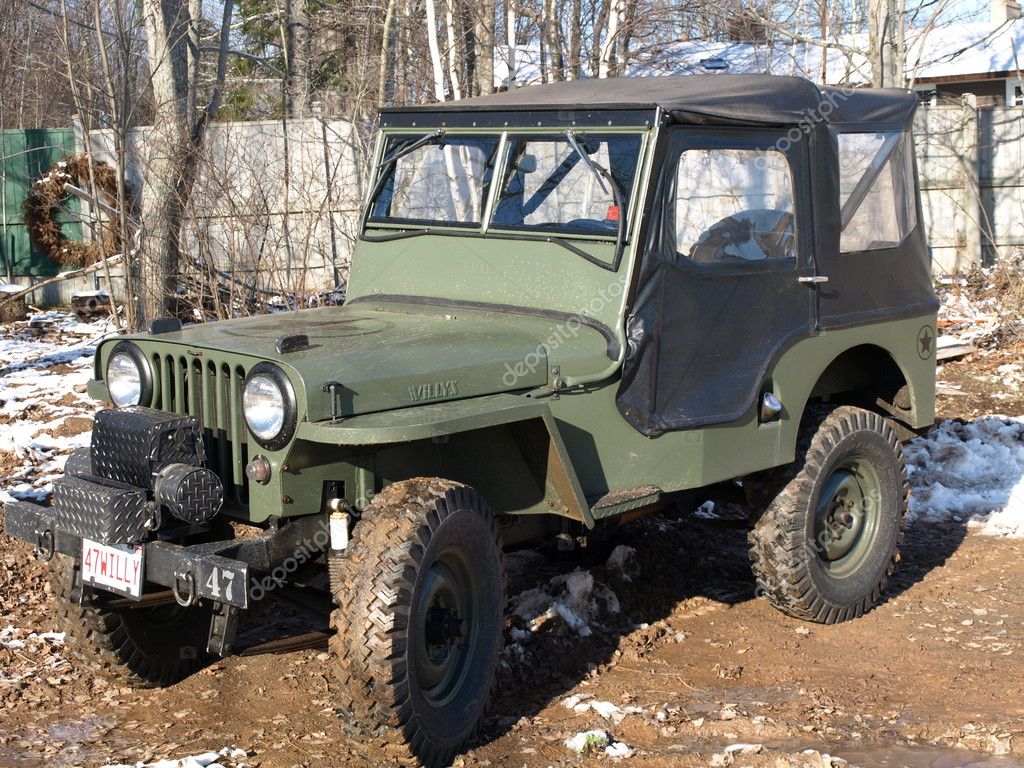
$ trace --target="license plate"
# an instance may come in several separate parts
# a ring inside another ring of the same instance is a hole
[[[106,545],[83,538],[82,549],[81,570],[83,583],[98,587],[130,598],[141,599],[144,576],[144,546]]]

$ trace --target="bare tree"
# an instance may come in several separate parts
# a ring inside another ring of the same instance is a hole
[[[870,59],[872,83],[880,87],[901,87],[904,83],[903,73],[905,53],[904,7],[902,0],[868,0],[867,8],[868,34],[868,49],[866,53]]]
[[[603,43],[601,44],[598,65],[598,78],[607,78],[612,74],[614,63],[614,54],[622,20],[625,13],[627,0],[610,0]]]
[[[452,97],[457,100],[462,98],[462,89],[459,75],[461,58],[456,42],[455,15],[455,0],[446,0],[446,37],[448,49],[447,54],[449,77],[452,89]]]
[[[148,45],[148,60],[154,104],[154,126],[142,192],[143,225],[141,239],[144,286],[140,316],[143,322],[167,315],[171,309],[170,300],[176,289],[176,277],[181,251],[180,243],[182,220],[195,177],[196,159],[204,139],[208,122],[220,105],[226,72],[230,26],[233,8],[232,0],[226,0],[224,4],[215,77],[208,104],[203,110],[190,111],[190,104],[196,104],[188,74],[188,39],[192,22],[185,0],[143,0],[143,13]]]
[[[445,69],[442,61],[438,37],[437,21],[434,0],[424,0],[425,6],[427,36],[433,75],[434,98],[440,102],[446,100],[446,89],[444,81]]]
[[[285,0],[284,19],[286,26],[285,43],[284,47],[287,78],[285,87],[286,111],[290,117],[300,117],[306,114],[309,94],[310,48],[310,20],[307,0]]]
[[[474,93],[479,94],[488,94],[494,90],[495,23],[496,19],[495,0],[476,0],[473,9],[474,28],[473,37],[476,47],[474,59],[475,63],[474,72],[475,76]]]

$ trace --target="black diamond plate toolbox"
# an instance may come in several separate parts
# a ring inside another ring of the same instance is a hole
[[[206,461],[201,431],[197,419],[138,406],[100,411],[96,416],[91,445],[91,469],[96,476],[150,490],[152,486],[154,474],[168,464],[177,463],[200,466]]]
[[[66,476],[54,483],[54,516],[57,527],[80,537],[88,538],[106,544],[129,544],[143,541],[149,533],[148,522],[153,513],[144,490],[96,483],[72,476]]]

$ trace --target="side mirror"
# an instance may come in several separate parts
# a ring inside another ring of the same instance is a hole
[[[524,154],[518,161],[516,165],[517,172],[518,171],[525,174],[530,174],[536,172],[537,168],[537,159],[535,155],[531,154]]]

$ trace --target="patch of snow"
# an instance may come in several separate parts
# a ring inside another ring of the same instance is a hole
[[[1024,417],[1013,418],[989,416],[967,423],[945,420],[930,435],[913,440],[905,446],[912,493],[908,517],[910,522],[964,522],[984,534],[1024,538]]]
[[[602,750],[608,746],[611,740],[609,735],[605,731],[596,729],[577,733],[565,742],[566,746],[578,754],[583,754],[589,751],[595,751]]]
[[[588,707],[604,718],[609,719],[622,718],[625,714],[621,708],[611,702],[603,701],[590,701]]]
[[[562,705],[568,709],[573,710],[589,695],[583,694],[573,694],[562,701]]]
[[[632,750],[629,746],[622,742],[613,742],[605,747],[604,751],[607,756],[614,758],[627,758],[632,756]]]
[[[757,754],[763,751],[764,747],[762,744],[738,743],[727,745],[725,752],[731,754],[739,754],[744,755]]]
[[[513,641],[518,642],[529,639],[531,635],[529,631],[521,629],[517,627],[512,627],[510,630],[510,635]]]
[[[65,632],[31,632],[11,626],[0,631],[0,646],[6,649],[17,650],[23,649],[32,644],[45,644],[53,646],[63,646],[65,642]]]
[[[175,759],[163,759],[148,763],[141,761],[131,764],[122,763],[105,765],[101,768],[222,768],[229,765],[242,766],[244,760],[249,754],[247,750],[230,747],[226,747],[216,751],[211,751]]]
[[[568,748],[581,755],[603,752],[607,756],[615,758],[624,758],[632,756],[632,750],[624,743],[615,741],[606,731],[596,729],[578,733],[564,743]]]
[[[711,500],[707,500],[698,507],[694,512],[694,516],[700,519],[714,520],[718,519],[718,515],[715,512],[715,502]]]
[[[632,547],[620,544],[614,548],[606,562],[606,567],[609,571],[614,573],[624,581],[628,582],[640,574],[640,568],[636,550]]]
[[[67,455],[75,449],[89,444],[89,432],[55,437],[69,416],[90,418],[98,407],[85,393],[87,383],[92,377],[92,360],[97,343],[116,330],[110,318],[102,318],[92,322],[81,322],[72,313],[52,311],[36,314],[26,323],[14,323],[0,327],[0,416],[4,417],[4,443],[0,449],[9,454],[4,462],[12,468],[7,477],[0,478],[0,501],[25,500],[44,502],[52,491],[52,482],[62,474]]]
[[[589,711],[593,711],[603,718],[617,724],[621,723],[627,715],[639,713],[643,711],[641,707],[633,706],[629,706],[622,708],[611,702],[596,700],[582,701],[574,704],[571,708],[578,714],[583,714]]]
[[[620,610],[620,604],[614,592],[606,586],[595,582],[592,573],[578,568],[571,573],[554,577],[545,586],[524,591],[514,598],[512,611],[527,623],[531,631],[536,631],[552,618],[559,617],[579,636],[586,637],[592,634],[591,624],[602,614],[617,614]]]

